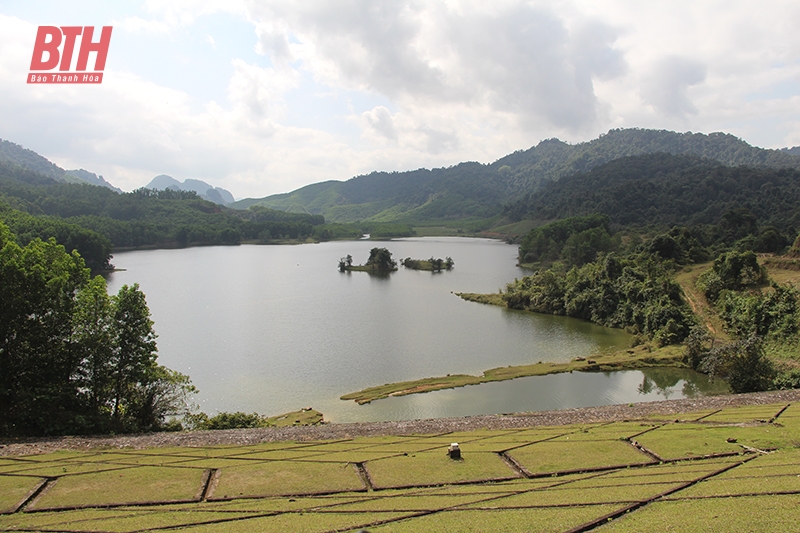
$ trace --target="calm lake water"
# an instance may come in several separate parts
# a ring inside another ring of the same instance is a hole
[[[310,406],[323,412],[327,420],[338,422],[411,419],[578,407],[690,396],[720,389],[696,373],[672,369],[591,374],[579,373],[536,377],[381,400],[365,406],[339,400],[340,395],[384,383],[457,373],[479,374],[492,367],[563,360],[627,346],[630,338],[623,332],[572,319],[516,311],[460,300],[454,292],[493,292],[526,273],[514,265],[517,248],[498,241],[463,238],[414,238],[386,242],[350,241],[290,246],[240,246],[123,252],[115,254],[113,262],[121,271],[109,275],[109,291],[115,293],[121,285],[138,283],[145,294],[158,333],[159,363],[189,375],[200,391],[197,401],[204,412],[239,411],[277,414]],[[361,272],[341,273],[336,269],[339,258],[351,253],[356,264],[365,262],[374,246],[387,246],[395,258],[453,257],[455,270],[436,274],[403,269],[382,277]]]

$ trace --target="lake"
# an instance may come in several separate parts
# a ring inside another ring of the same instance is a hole
[[[388,241],[342,241],[305,245],[209,247],[119,252],[112,261],[121,270],[108,276],[109,292],[116,293],[121,285],[138,283],[146,296],[158,336],[159,363],[190,376],[200,391],[196,401],[204,412],[241,411],[272,415],[312,406],[334,422],[412,419],[576,407],[682,397],[716,391],[720,386],[693,372],[674,369],[589,374],[580,373],[535,377],[380,400],[364,406],[338,399],[341,395],[379,384],[457,373],[478,374],[490,368],[547,361],[559,362],[629,345],[628,334],[574,319],[517,311],[460,300],[455,292],[495,292],[526,272],[515,265],[517,247],[495,240],[448,237],[426,237]],[[374,246],[387,247],[398,261],[402,258],[452,257],[456,265],[452,271],[435,273],[403,269],[385,276],[361,272],[339,273],[338,260],[350,253],[356,265],[364,262]]]

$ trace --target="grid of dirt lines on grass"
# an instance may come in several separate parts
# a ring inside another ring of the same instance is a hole
[[[445,434],[366,437],[333,441],[269,443],[245,446],[181,447],[139,450],[101,449],[1,458],[0,463],[0,531],[61,532],[127,532],[173,530],[196,532],[298,532],[511,531],[642,531],[646,530],[719,531],[793,530],[800,507],[800,404],[778,404],[740,407],[656,419],[521,429],[481,430]],[[459,443],[462,459],[451,459],[446,450],[454,442]]]

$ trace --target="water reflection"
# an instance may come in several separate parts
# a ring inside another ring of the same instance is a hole
[[[452,417],[487,414],[550,410],[673,399],[705,394],[722,394],[727,392],[727,386],[719,380],[712,381],[706,376],[688,369],[668,368],[654,368],[645,370],[594,373],[578,372],[524,378],[380,400],[364,406],[334,409],[329,418],[336,421],[389,420]]]
[[[629,334],[570,318],[524,312],[463,301],[454,292],[493,292],[524,272],[514,265],[518,248],[497,241],[459,238],[424,238],[395,241],[386,244],[395,257],[454,257],[457,267],[440,275],[405,269],[390,273],[351,272],[344,276],[335,266],[342,256],[367,257],[373,241],[342,241],[294,246],[209,247],[115,253],[114,263],[125,270],[109,275],[109,292],[116,293],[121,285],[139,283],[147,298],[158,336],[159,362],[189,376],[200,391],[198,401],[205,412],[238,411],[278,414],[311,405],[331,420],[393,420],[407,418],[453,416],[557,408],[677,397],[683,387],[690,393],[704,390],[651,372],[614,376],[580,374],[531,378],[379,401],[367,407],[339,400],[341,395],[380,384],[457,373],[478,375],[489,368],[547,361],[558,362],[628,346]]]
[[[726,384],[718,380],[711,380],[707,376],[699,375],[695,377],[687,373],[686,369],[672,368],[651,368],[642,370],[642,380],[637,388],[637,392],[642,395],[648,395],[655,394],[669,400],[674,396],[681,398],[692,398],[703,395],[725,393],[729,392]]]

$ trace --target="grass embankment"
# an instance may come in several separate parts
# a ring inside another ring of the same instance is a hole
[[[304,425],[314,425],[323,423],[323,413],[309,407],[293,412],[266,418],[267,427],[280,427]]]
[[[492,382],[509,380],[522,377],[537,376],[576,371],[594,372],[637,369],[653,367],[682,366],[683,348],[679,346],[670,346],[654,350],[645,345],[616,352],[596,355],[589,358],[580,357],[566,363],[553,363],[543,362],[527,365],[499,367],[485,371],[481,376],[459,374],[381,385],[341,396],[341,400],[353,400],[361,404],[384,398],[447,389]]]
[[[645,415],[635,420],[442,433],[349,438],[333,441],[271,442],[245,446],[237,445],[135,449],[100,448],[36,455],[0,457],[0,531],[59,532],[111,531],[121,533],[160,530],[179,530],[194,533],[282,532],[356,532],[365,528],[374,533],[433,531],[469,532],[596,531],[607,533],[643,531],[796,531],[800,490],[800,406],[792,396],[779,403],[713,409],[681,414]],[[452,441],[460,444],[462,460],[450,460],[445,450]]]
[[[386,273],[393,272],[399,270],[395,267],[390,269],[380,268],[376,265],[353,265],[351,266],[346,266],[343,271],[349,271],[365,272],[376,273]]]

